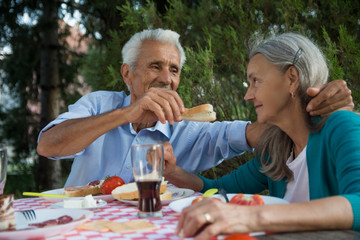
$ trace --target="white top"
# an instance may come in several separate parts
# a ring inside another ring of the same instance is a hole
[[[288,183],[286,189],[284,199],[291,203],[298,202],[304,202],[309,201],[309,183],[308,170],[306,158],[306,145],[305,147],[295,160],[293,160],[293,152],[290,156],[286,163],[287,165],[293,173],[294,179]]]

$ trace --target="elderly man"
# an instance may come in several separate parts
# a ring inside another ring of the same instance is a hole
[[[180,81],[181,68],[185,61],[184,51],[179,42],[179,34],[170,30],[157,29],[143,31],[135,34],[122,48],[123,64],[121,69],[122,77],[132,93],[128,96],[123,92],[115,92],[99,91],[85,95],[74,104],[69,106],[69,111],[60,115],[40,132],[37,151],[41,155],[55,159],[70,158],[75,158],[65,186],[73,186],[84,185],[91,181],[101,179],[108,175],[118,175],[126,182],[133,181],[130,154],[130,146],[134,144],[141,144],[163,142],[169,141],[173,147],[179,166],[191,172],[197,172],[216,166],[223,160],[239,155],[255,146],[257,137],[262,133],[263,126],[242,121],[205,123],[182,121],[181,115],[184,111],[184,104],[176,91]],[[317,95],[310,104],[321,114],[328,112],[334,107],[353,107],[351,95],[343,81],[338,81],[327,86],[318,94],[319,89],[310,89],[310,94]]]

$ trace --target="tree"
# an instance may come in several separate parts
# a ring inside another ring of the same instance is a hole
[[[219,121],[241,119],[254,121],[256,117],[252,106],[243,99],[247,87],[246,68],[248,60],[247,48],[252,35],[256,33],[267,35],[289,31],[299,32],[309,37],[321,47],[329,60],[330,74],[330,80],[337,79],[346,79],[353,95],[356,106],[360,104],[359,91],[359,63],[360,59],[359,40],[360,3],[352,1],[327,1],[323,0],[311,1],[273,1],[267,0],[245,1],[238,0],[186,1],[175,0],[169,1],[165,11],[159,11],[155,2],[148,1],[141,5],[129,1],[118,7],[123,20],[118,31],[112,33],[112,39],[97,57],[102,59],[103,71],[102,87],[106,86],[110,90],[124,90],[119,70],[121,65],[121,48],[131,35],[146,28],[167,28],[177,31],[181,36],[181,41],[186,50],[187,60],[181,74],[181,82],[178,91],[187,107],[203,103],[213,103]],[[238,158],[233,161],[226,161],[220,166],[207,173],[213,175],[223,175],[240,164]],[[98,81],[90,76],[89,81],[95,89],[99,89],[99,85],[93,84]],[[244,158],[239,159],[243,162],[253,155],[249,154]],[[90,71],[85,64],[83,72]],[[90,61],[94,58],[89,55],[86,60]]]

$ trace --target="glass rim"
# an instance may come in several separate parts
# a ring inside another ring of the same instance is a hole
[[[155,144],[139,144],[131,145],[131,148],[142,147],[149,147],[160,146],[158,147],[163,146],[163,143],[157,143]]]

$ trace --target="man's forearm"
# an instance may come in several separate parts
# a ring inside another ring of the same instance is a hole
[[[72,155],[83,150],[99,137],[105,133],[113,129],[118,126],[128,123],[125,116],[127,110],[117,109],[116,110],[102,114],[85,118],[71,119],[63,122],[53,127],[42,133],[40,137],[37,149],[38,153],[39,154],[46,157],[55,157]]]

